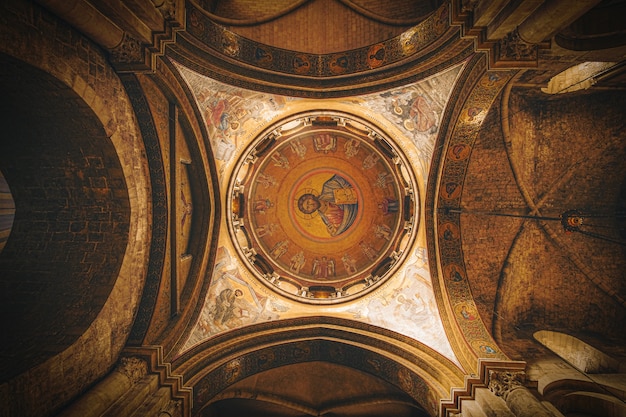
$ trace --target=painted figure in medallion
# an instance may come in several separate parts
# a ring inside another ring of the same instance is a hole
[[[336,236],[346,231],[353,224],[358,212],[358,205],[356,192],[352,186],[346,179],[339,175],[335,174],[324,183],[322,190],[319,196],[309,193],[303,194],[298,200],[297,206],[300,211],[305,214],[311,214],[317,212],[320,216],[331,236]]]

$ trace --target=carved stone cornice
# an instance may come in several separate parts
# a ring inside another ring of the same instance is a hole
[[[133,37],[129,33],[125,32],[122,40],[119,45],[109,50],[109,55],[112,66],[120,73],[152,72],[156,69],[157,58],[164,55],[166,46],[175,41],[176,32],[181,30],[179,23],[171,17],[165,19],[164,24],[164,31],[160,32],[153,32],[151,42],[149,43],[143,42]],[[169,8],[165,12],[169,16]]]
[[[462,415],[462,405],[463,401],[474,400],[475,398],[476,389],[490,387],[492,376],[503,374],[524,374],[524,370],[526,366],[526,362],[520,361],[509,361],[499,360],[479,359],[477,374],[472,374],[465,377],[465,387],[454,388],[451,392],[451,399],[448,401],[442,401],[440,405],[440,416],[451,417]],[[512,389],[506,393],[512,392]]]
[[[184,0],[161,0],[122,2],[91,2],[87,0],[37,0],[41,5],[73,26],[108,52],[112,66],[119,72],[150,72],[155,69],[157,57],[164,55],[166,45],[175,42],[176,32],[184,29],[185,23]]]
[[[490,36],[490,26],[476,24],[476,14],[478,2],[474,0],[453,0],[451,4],[451,23],[461,27],[461,37],[468,39],[473,39],[475,52],[484,52],[488,57],[489,69],[512,69],[537,68],[539,60],[539,50],[549,48],[551,42],[529,43],[524,41],[516,29],[503,36],[494,37]]]
[[[142,361],[146,364],[146,373],[157,374],[160,386],[170,388],[172,399],[169,404],[164,410],[173,415],[181,415],[187,417],[191,416],[192,402],[192,389],[184,385],[182,376],[171,373],[171,364],[163,361],[163,354],[161,346],[142,346],[140,347],[126,347],[122,354],[125,355],[120,361],[128,358],[131,362]],[[180,410],[180,414],[178,411],[174,414],[175,410]]]

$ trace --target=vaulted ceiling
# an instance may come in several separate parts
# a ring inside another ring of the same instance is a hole
[[[612,18],[624,10],[625,1],[590,1],[564,10],[563,2],[404,1],[332,0],[133,2],[122,6],[99,0],[69,6],[61,0],[36,2],[67,20],[99,46],[89,51],[89,43],[61,24],[54,36],[30,34],[46,47],[20,48],[21,37],[2,46],[0,86],[7,99],[2,117],[9,140],[0,146],[0,168],[10,191],[0,195],[15,202],[15,216],[0,256],[6,329],[15,342],[3,345],[2,381],[19,378],[56,356],[71,364],[72,352],[88,352],[94,340],[107,338],[107,354],[86,367],[84,381],[68,384],[67,391],[80,392],[115,361],[120,351],[158,346],[159,355],[193,387],[193,411],[197,416],[436,415],[456,406],[449,393],[478,371],[478,360],[529,361],[549,355],[532,336],[542,330],[566,333],[600,345],[624,358],[626,310],[626,139],[624,134],[626,29]],[[361,213],[338,239],[331,228],[298,216],[296,198],[308,188],[319,194],[330,172],[348,177]],[[555,75],[584,62],[602,62],[601,70],[577,80]],[[35,7],[28,14],[10,9],[20,19],[48,27],[53,18]],[[387,192],[403,202],[394,221],[380,204]],[[252,201],[284,200],[283,211],[269,215]],[[314,236],[301,258],[283,242]],[[60,65],[43,52],[64,50],[71,65]],[[350,268],[350,258],[368,262],[362,277]],[[88,11],[103,17],[96,26],[82,19]],[[78,50],[75,57],[53,42],[65,42]],[[349,153],[357,140],[368,153]],[[327,277],[339,271],[348,283]],[[345,238],[351,245],[326,247]],[[53,314],[59,305],[68,306],[61,315]],[[84,71],[86,82],[71,71]]]

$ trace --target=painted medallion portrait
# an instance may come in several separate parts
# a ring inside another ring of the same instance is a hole
[[[341,237],[345,233],[349,231],[354,224],[359,214],[359,194],[353,180],[346,179],[346,175],[331,169],[323,169],[308,173],[294,188],[295,194],[292,207],[292,217],[297,227],[314,239],[320,239]],[[308,185],[305,187],[298,187],[303,183]]]

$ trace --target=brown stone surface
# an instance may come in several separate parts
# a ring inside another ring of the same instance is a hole
[[[614,218],[622,203],[621,189],[626,171],[622,111],[625,102],[623,94],[583,92],[566,96],[550,96],[527,89],[514,89],[507,110],[510,133],[504,137],[500,129],[484,130],[473,153],[462,205],[469,210],[521,215],[534,215],[556,218],[566,210],[578,209],[604,217],[586,220],[587,231],[620,240],[620,223]],[[566,233],[559,221],[512,218],[473,213],[463,217],[463,236],[468,269],[474,295],[484,319],[491,325],[498,341],[505,342],[515,335],[533,330],[550,329],[577,334],[618,334],[624,319],[624,297],[626,289],[622,278],[625,262],[623,247],[605,240],[574,232]],[[501,116],[492,115],[487,124]]]
[[[2,377],[8,377],[63,350],[84,332],[106,302],[120,269],[128,238],[129,226],[129,210],[128,193],[120,164],[112,144],[94,115],[71,90],[51,78],[21,65],[15,65],[5,61],[3,66],[2,87],[7,105],[2,112],[7,140],[0,149],[0,162],[16,203],[16,215],[11,238],[0,259],[4,287],[2,305],[10,326],[11,343],[3,345],[3,358]],[[17,73],[24,81],[16,81]]]
[[[334,0],[323,0],[309,1],[292,10],[297,1],[265,2],[242,0],[237,1],[217,1],[206,8],[218,17],[229,19],[224,22],[226,27],[242,36],[267,45],[271,45],[290,50],[320,54],[344,51],[377,43],[397,36],[436,9],[436,2],[395,1],[393,8],[384,7],[384,3],[370,0],[352,2],[349,7],[344,3]]]
[[[16,201],[21,207],[21,218],[15,228],[21,237],[11,240],[10,247],[1,253],[2,303],[3,318],[2,329],[3,347],[1,396],[4,414],[25,416],[48,415],[103,376],[117,359],[128,335],[143,283],[147,261],[145,247],[148,241],[149,209],[147,177],[141,143],[130,107],[117,76],[107,64],[101,50],[87,39],[45,11],[27,2],[4,2],[2,6],[2,63],[3,119],[6,129],[0,147],[3,173],[14,172],[8,183],[16,182]]]

